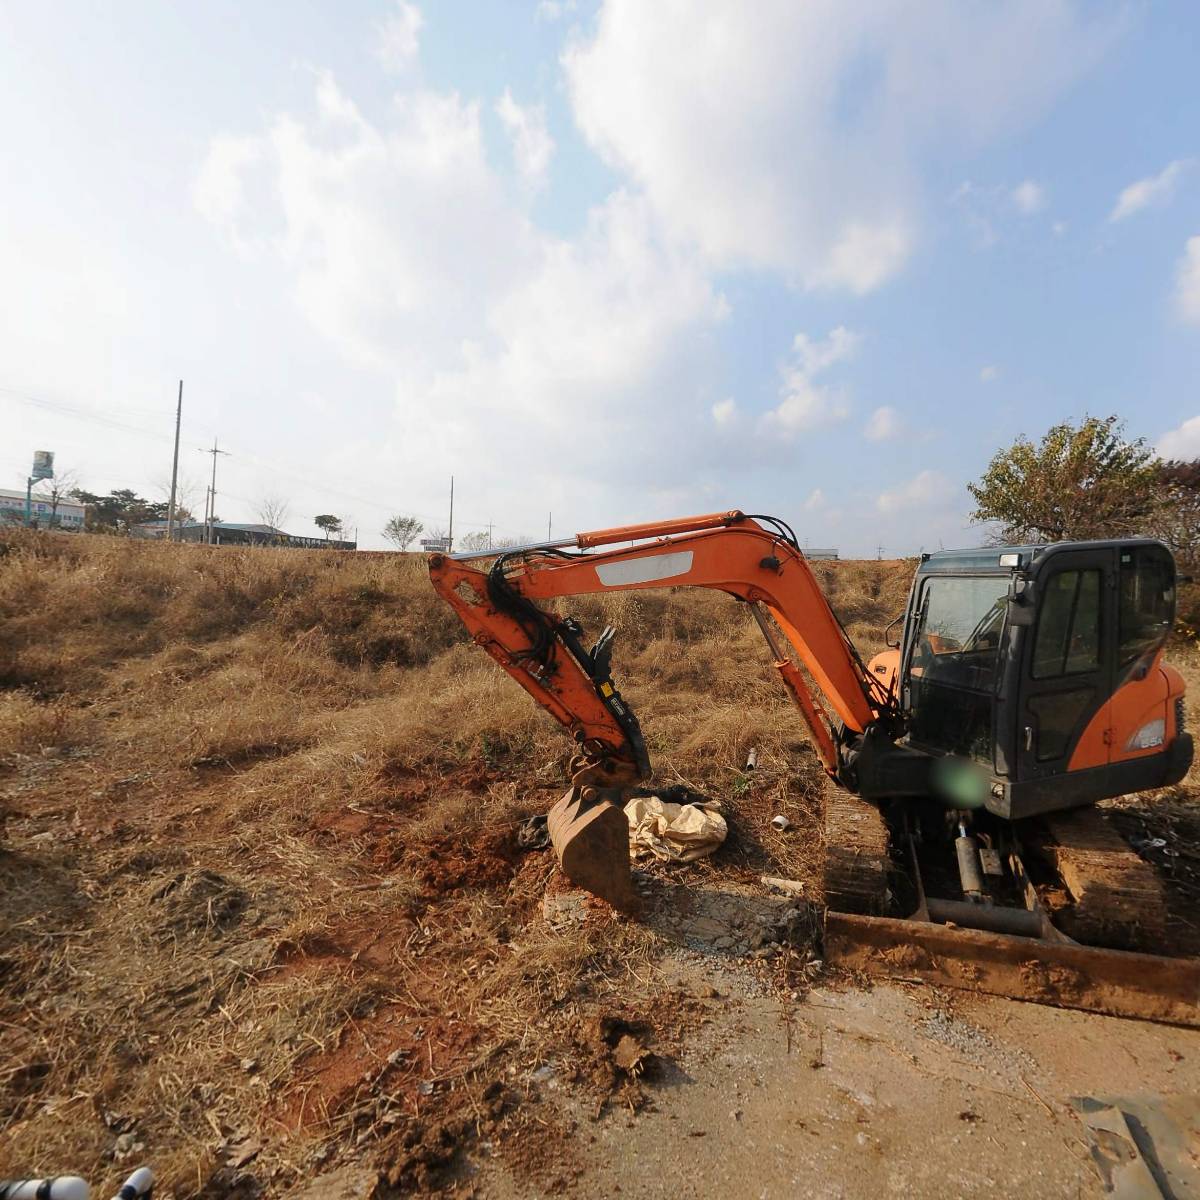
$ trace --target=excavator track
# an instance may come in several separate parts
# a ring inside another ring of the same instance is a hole
[[[864,974],[918,981],[1056,1006],[1200,1027],[1200,959],[1162,955],[1168,918],[1164,885],[1154,870],[1129,847],[1098,809],[1082,809],[1045,818],[1028,834],[1033,848],[1055,875],[1053,883],[1029,883],[1019,856],[1013,855],[1014,869],[1027,889],[1029,909],[990,909],[992,914],[1012,914],[1034,926],[1023,934],[956,924],[961,917],[934,919],[940,905],[918,885],[919,907],[909,916],[882,915],[895,906],[888,889],[888,877],[903,859],[898,829],[890,831],[885,816],[870,804],[830,787],[826,799],[826,893],[825,954],[827,962]]]
[[[1049,839],[1039,848],[1053,866],[1071,900],[1069,906],[1055,916],[1056,924],[1074,941],[1129,950],[1159,952],[1166,941],[1168,911],[1164,884],[1158,873],[1127,844],[1102,811],[1091,807],[1048,816],[1044,821]]]
[[[886,911],[890,899],[889,878],[892,869],[889,829],[878,807],[826,780],[824,791],[824,822],[825,844],[824,885],[826,907],[834,910],[870,915],[880,915]]]

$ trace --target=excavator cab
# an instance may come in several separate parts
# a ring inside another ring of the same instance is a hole
[[[913,582],[893,681],[908,726],[903,745],[931,756],[958,756],[980,765],[989,777],[984,806],[998,817],[1017,819],[1089,804],[1101,799],[1178,783],[1192,760],[1192,740],[1183,727],[1183,679],[1161,659],[1175,617],[1175,564],[1167,547],[1153,540],[1132,539],[944,552],[923,557]]]

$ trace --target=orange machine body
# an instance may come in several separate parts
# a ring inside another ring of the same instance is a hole
[[[578,547],[602,546],[638,538],[653,539],[642,544],[571,557],[534,548],[505,576],[506,584],[530,601],[587,593],[684,586],[718,589],[767,610],[843,726],[859,733],[877,719],[882,692],[870,680],[802,554],[780,536],[737,511],[652,524],[635,525],[579,535],[573,540]],[[530,632],[494,602],[487,574],[467,562],[436,554],[429,560],[433,586],[454,608],[475,640],[583,744],[600,744],[619,755],[625,736],[592,677],[568,656],[559,656],[551,671],[531,653]],[[835,753],[828,724],[800,671],[786,654],[776,654],[774,663],[809,727],[828,770],[835,769]]]
[[[1163,662],[1163,652],[1160,648],[1149,667],[1121,685],[1093,717],[1084,730],[1070,758],[1069,770],[1073,771],[1156,755],[1182,732],[1182,701],[1185,690],[1184,679],[1177,670]]]
[[[923,556],[914,576],[900,649],[888,649],[863,664],[785,522],[731,511],[617,527],[494,554],[429,557],[430,580],[480,646],[571,733],[583,753],[578,765],[594,786],[625,786],[651,772],[639,725],[610,678],[611,629],[587,650],[578,624],[542,606],[542,602],[578,594],[693,586],[723,591],[747,604],[766,639],[776,670],[799,710],[828,774],[850,789],[877,801],[907,798],[957,806],[964,792],[939,792],[940,760],[951,757],[985,777],[983,802],[994,815],[1014,820],[1176,782],[1191,765],[1193,739],[1183,730],[1181,676],[1161,661],[1171,616],[1160,607],[1146,610],[1161,632],[1157,645],[1148,645],[1110,695],[1103,693],[1113,671],[1096,661],[1092,683],[1097,703],[1079,715],[1082,730],[1055,729],[1047,716],[1070,674],[1031,675],[1031,645],[1055,579],[1079,582],[1094,575],[1114,583],[1090,594],[1106,598],[1089,611],[1093,629],[1099,628],[1101,606],[1116,603],[1115,577],[1129,563],[1135,568],[1126,602],[1172,602],[1174,564],[1166,547],[1145,538],[945,552]],[[934,592],[952,606],[979,593],[990,607],[970,618],[976,629],[925,626]],[[1043,735],[1063,741],[1060,754],[1042,754]],[[917,646],[934,655],[937,671],[913,653]],[[1077,598],[1068,612],[1071,623],[1084,611]]]

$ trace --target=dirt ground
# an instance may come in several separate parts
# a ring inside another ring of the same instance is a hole
[[[616,1111],[595,1122],[561,1079],[571,1066],[552,1062],[541,1086],[551,1103],[575,1124],[564,1153],[583,1196],[758,1198],[903,1196],[930,1197],[1006,1196],[1089,1197],[1107,1194],[1073,1099],[1190,1095],[1192,1124],[1180,1127],[1194,1161],[1192,1173],[1173,1176],[1174,1196],[1200,1195],[1200,1031],[1164,1028],[993,998],[892,985],[822,985],[794,1003],[764,994],[752,975],[694,955],[668,956],[661,968],[675,986],[704,1000],[703,1024],[689,1033],[684,1051],[653,1087],[652,1102],[635,1116]],[[471,1174],[480,1196],[523,1200],[545,1194],[511,1168],[501,1147]]]

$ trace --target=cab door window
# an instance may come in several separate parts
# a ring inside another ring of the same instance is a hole
[[[1043,598],[1035,643],[1032,675],[1038,680],[1087,673],[1100,666],[1100,570],[1060,571],[1048,581]]]
[[[1034,646],[1032,677],[1040,681],[1062,679],[1065,683],[1030,697],[1028,707],[1036,734],[1035,756],[1040,763],[1064,757],[1079,726],[1095,704],[1096,690],[1093,681],[1080,679],[1075,687],[1069,679],[1095,672],[1101,666],[1101,572],[1097,569],[1063,570],[1050,577],[1045,587]]]
[[[1123,667],[1160,646],[1169,634],[1174,619],[1175,601],[1175,575],[1172,560],[1160,546],[1124,548],[1120,554],[1118,640],[1118,664]]]

